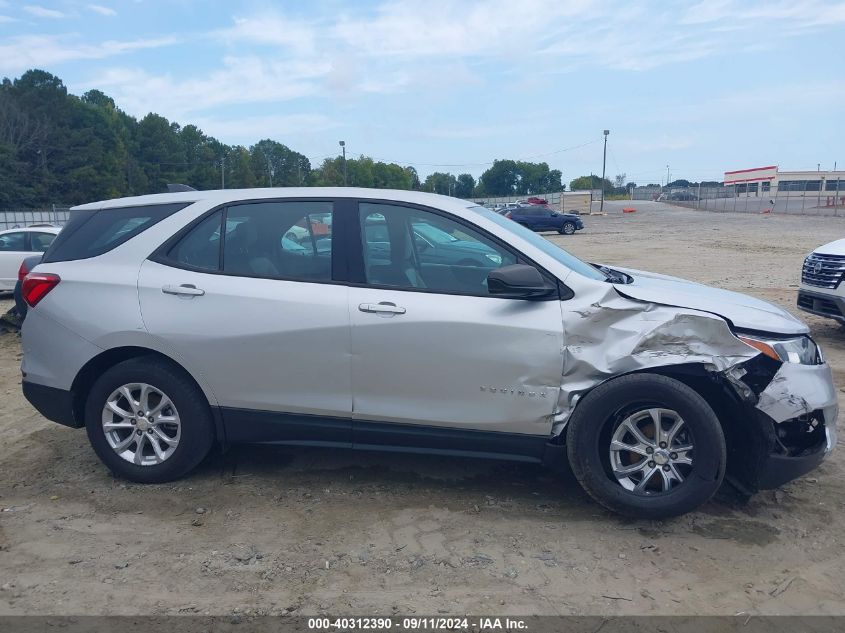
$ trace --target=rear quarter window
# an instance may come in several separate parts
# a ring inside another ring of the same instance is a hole
[[[102,255],[141,233],[155,224],[193,203],[180,201],[180,203],[114,208],[95,211],[72,211],[67,223],[46,252],[43,261],[46,263],[79,260]]]

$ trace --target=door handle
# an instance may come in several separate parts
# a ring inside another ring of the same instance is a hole
[[[388,314],[392,315],[397,314],[406,314],[406,308],[398,306],[391,302],[381,302],[376,304],[368,303],[363,303],[359,305],[359,310],[363,312],[381,314]]]
[[[164,294],[168,294],[180,296],[186,296],[190,297],[197,296],[201,296],[205,294],[204,290],[196,288],[193,284],[183,284],[178,286],[172,285],[166,285],[162,287],[162,291]]]

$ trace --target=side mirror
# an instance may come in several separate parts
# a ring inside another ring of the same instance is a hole
[[[524,299],[536,299],[548,297],[556,293],[557,289],[546,284],[545,280],[537,269],[531,266],[523,264],[516,264],[499,268],[490,272],[487,277],[488,292],[492,295],[505,298]]]

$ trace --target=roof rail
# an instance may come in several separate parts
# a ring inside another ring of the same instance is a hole
[[[194,188],[184,184],[174,183],[168,183],[167,186],[168,193],[172,193],[194,191],[198,191]]]

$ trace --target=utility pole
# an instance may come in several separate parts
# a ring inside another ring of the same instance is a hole
[[[225,155],[221,155],[221,189],[225,189]]]
[[[602,179],[600,184],[601,188],[600,214],[603,211],[603,206],[605,194],[604,189],[604,185],[606,169],[607,140],[610,131],[606,129],[603,131],[604,139],[603,162]]]
[[[342,149],[343,153],[343,159],[344,181],[344,186],[348,186],[347,183],[347,165],[345,145],[346,145],[344,139],[338,142]]]
[[[667,188],[668,188],[670,180],[670,167],[667,163],[667,175],[666,184]]]

